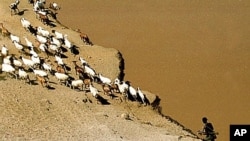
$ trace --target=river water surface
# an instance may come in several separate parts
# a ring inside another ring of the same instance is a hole
[[[58,13],[59,20],[64,24],[74,29],[79,29],[83,32],[88,34],[93,43],[99,45],[120,50],[125,60],[125,80],[131,81],[134,88],[138,86],[143,90],[147,90],[160,96],[163,109],[163,113],[170,116],[195,132],[202,128],[201,117],[206,116],[214,124],[215,130],[219,132],[218,141],[229,141],[229,124],[249,124],[250,122],[250,61],[250,2],[241,0],[230,1],[226,0],[215,1],[183,0],[178,1],[172,0],[105,0],[101,1],[97,0],[53,0],[60,4],[62,8]]]

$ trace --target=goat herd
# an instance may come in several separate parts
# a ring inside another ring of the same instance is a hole
[[[70,67],[64,63],[63,56],[65,56],[63,53],[68,51],[69,49],[73,55],[77,49],[68,38],[68,34],[63,34],[55,30],[49,31],[39,26],[34,28],[29,21],[23,17],[20,20],[22,26],[26,31],[31,33],[35,38],[35,46],[27,37],[23,37],[27,45],[21,43],[20,37],[11,33],[4,27],[3,23],[0,23],[0,29],[3,37],[9,37],[15,47],[19,53],[19,57],[16,55],[10,54],[6,45],[2,45],[1,51],[2,65],[2,72],[6,72],[7,76],[12,76],[16,79],[25,80],[25,83],[33,84],[28,75],[33,75],[39,83],[41,83],[42,87],[51,88],[50,84],[49,77],[55,77],[61,85],[64,85],[73,89],[78,89],[81,91],[90,92],[98,101],[101,97],[98,89],[92,83],[100,84],[104,94],[109,96],[112,98],[121,96],[126,100],[137,101],[146,105],[150,103],[139,87],[136,89],[131,86],[128,81],[122,81],[117,78],[113,81],[109,78],[97,73],[88,63],[83,57],[79,57],[79,61],[73,61],[76,78],[70,76]],[[60,9],[57,3],[50,3],[49,8],[45,8],[45,0],[28,0],[29,3],[33,5],[33,10],[43,24],[48,25],[49,19],[47,15],[53,13],[50,9],[56,11]],[[18,14],[19,11],[18,6],[21,1],[17,0],[10,5],[11,13]],[[79,32],[79,36],[84,43],[91,46],[93,45],[90,41],[87,35]],[[54,60],[55,65],[49,60]],[[77,65],[78,62],[82,65]]]

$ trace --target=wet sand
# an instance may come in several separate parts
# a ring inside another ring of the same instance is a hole
[[[88,0],[78,1],[54,0],[60,4],[62,8],[58,15],[59,20],[66,25],[72,28],[79,28],[83,32],[88,34],[93,43],[106,47],[116,48],[121,51],[125,60],[125,79],[131,81],[134,87],[139,86],[141,89],[150,91],[160,96],[162,100],[163,113],[168,115],[179,121],[194,131],[196,131],[202,127],[201,118],[206,115],[213,124],[215,128],[220,134],[217,140],[229,140],[229,124],[249,124],[250,114],[249,110],[250,76],[250,50],[249,46],[250,42],[249,29],[250,19],[250,2],[242,1],[194,1],[152,1],[148,0],[138,1],[129,0],[125,1],[106,0],[101,2],[97,0],[86,1]]]

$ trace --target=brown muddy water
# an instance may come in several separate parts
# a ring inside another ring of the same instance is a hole
[[[213,124],[215,128],[220,134],[217,140],[222,141],[229,140],[229,124],[250,124],[250,57],[250,2],[237,0],[233,1],[224,0],[216,1],[203,0],[205,1],[193,0],[189,1],[183,0],[178,1],[172,0],[142,0],[138,1],[130,0],[106,0],[102,1],[96,0],[53,0],[60,4],[62,8],[58,13],[59,20],[64,24],[74,29],[81,29],[81,31],[88,34],[93,43],[106,47],[115,48],[121,51],[125,60],[125,80],[131,81],[134,87],[139,86],[141,89],[150,91],[160,96],[163,109],[163,113],[170,116],[195,132],[202,127],[201,118],[206,115]]]

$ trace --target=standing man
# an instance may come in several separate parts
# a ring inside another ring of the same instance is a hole
[[[216,137],[216,132],[215,134],[214,129],[212,123],[209,123],[207,118],[205,117],[203,117],[202,120],[203,124],[204,122],[204,126],[202,130],[203,131],[198,131],[198,134],[201,135],[206,135],[206,137],[202,140],[205,141],[216,141],[214,140],[218,137]]]

